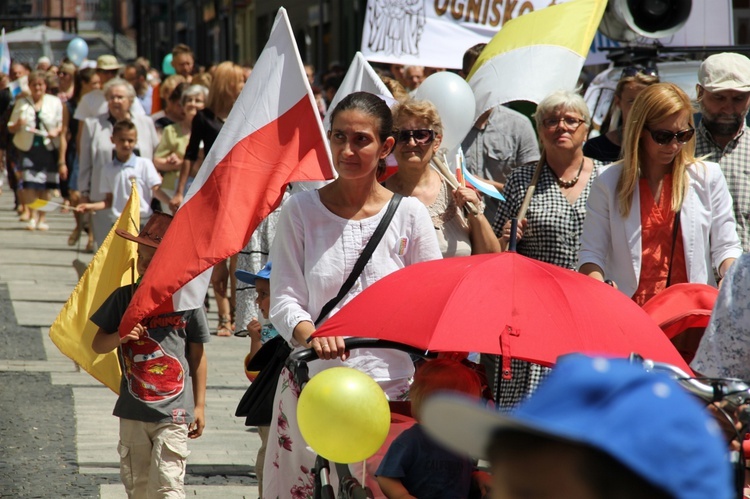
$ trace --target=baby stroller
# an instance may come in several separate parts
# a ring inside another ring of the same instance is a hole
[[[680,283],[671,286],[648,301],[643,306],[643,310],[649,314],[673,343],[688,365],[693,359],[709,321],[718,293],[716,288],[705,284],[691,283]]]
[[[318,455],[313,469],[314,479],[314,489],[313,498],[318,499],[349,499],[370,498],[374,497],[373,491],[352,474],[347,464],[333,463]],[[438,355],[393,341],[361,338],[346,338],[345,343],[347,350],[363,348],[395,349],[409,354],[418,363],[426,359],[434,358]],[[309,381],[308,362],[318,358],[313,348],[293,353],[287,361],[287,367],[291,372],[300,388],[304,389],[304,385]],[[404,430],[414,422],[411,418],[410,401],[391,401],[390,406],[392,418],[392,430]],[[332,467],[336,470],[339,480],[338,494],[334,489],[329,480],[329,476]],[[395,437],[391,431],[390,438]],[[486,388],[486,379],[483,384]],[[373,463],[369,462],[368,467]]]

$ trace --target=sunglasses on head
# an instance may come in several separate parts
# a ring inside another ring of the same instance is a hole
[[[435,138],[435,131],[428,129],[417,129],[415,130],[399,130],[395,132],[395,135],[397,143],[408,143],[411,138],[413,138],[415,143],[419,145],[424,145],[432,143]]]
[[[635,77],[638,73],[646,76],[657,77],[659,76],[657,67],[647,67],[639,65],[635,65],[626,67],[622,70],[621,79],[627,77]]]
[[[673,139],[676,139],[679,144],[684,144],[690,141],[695,133],[695,129],[691,128],[675,132],[668,130],[653,130],[646,128],[655,142],[660,145],[667,145],[671,143]]]

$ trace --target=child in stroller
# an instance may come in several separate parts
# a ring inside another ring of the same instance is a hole
[[[375,472],[394,441],[399,439],[401,434],[415,425],[415,421],[406,414],[418,415],[422,399],[429,394],[440,390],[457,391],[478,397],[489,392],[485,380],[463,362],[446,359],[431,360],[435,355],[403,344],[390,341],[359,338],[347,338],[345,342],[347,350],[359,348],[390,348],[407,352],[417,359],[418,367],[414,382],[410,387],[409,401],[391,401],[391,429],[385,442],[379,451],[365,462],[348,465],[337,463],[330,463],[319,455],[314,469],[315,485],[314,499],[331,499],[386,498],[388,494],[381,490],[375,475],[390,475],[389,471]],[[317,359],[314,349],[293,352],[286,364],[302,390],[308,379],[307,362]],[[460,481],[460,471],[453,472],[454,466],[451,470],[435,469],[431,471],[431,477],[439,476],[452,482]],[[330,470],[335,468],[340,486],[336,495],[328,475]],[[473,477],[469,472],[470,478],[484,478],[477,488],[472,482],[473,489],[480,490],[490,477],[483,473]],[[406,472],[414,479],[414,473],[423,473],[403,462]],[[472,497],[468,493],[456,495],[449,492],[435,497]],[[417,497],[434,497],[419,491],[409,491]],[[423,450],[414,459],[425,460]],[[398,481],[403,479],[401,475],[394,475]]]
[[[472,476],[473,464],[469,458],[456,454],[435,442],[431,437],[427,435],[419,422],[423,400],[430,394],[440,391],[451,391],[479,397],[482,389],[479,377],[476,373],[459,362],[446,358],[426,361],[418,370],[410,389],[411,411],[416,423],[408,429],[402,432],[391,444],[376,473],[377,483],[386,498],[405,497],[434,498],[449,497],[469,497]]]

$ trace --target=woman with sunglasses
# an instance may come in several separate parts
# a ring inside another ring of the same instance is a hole
[[[722,278],[742,251],[732,210],[732,200],[724,177],[717,163],[696,161],[692,105],[689,98],[678,86],[671,83],[660,83],[649,87],[640,94],[633,105],[624,135],[624,159],[600,173],[589,196],[579,258],[580,272],[614,285],[641,305],[671,284],[688,282],[715,284],[714,269]]]
[[[442,136],[442,124],[437,110],[431,102],[411,99],[399,104],[393,109],[396,140],[393,154],[398,164],[398,171],[386,180],[385,187],[401,195],[417,197],[427,208],[435,228],[443,257],[499,252],[499,244],[488,221],[483,214],[483,207],[476,192],[466,187],[460,187],[453,191],[444,177],[430,164],[440,147]],[[470,210],[466,203],[471,203],[475,210]]]
[[[659,77],[654,68],[645,68],[633,66],[624,69],[615,89],[613,101],[600,129],[601,135],[587,141],[582,149],[586,156],[604,163],[609,163],[619,160],[621,156],[624,125],[628,120],[630,110],[637,96],[647,87],[659,82]],[[610,124],[613,120],[617,123],[617,127],[609,129]]]

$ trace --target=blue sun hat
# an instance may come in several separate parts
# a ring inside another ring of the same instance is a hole
[[[244,270],[236,270],[235,275],[237,279],[243,282],[251,285],[255,285],[256,279],[260,278],[263,279],[270,280],[272,265],[271,261],[268,261],[262,269],[255,274]]]
[[[487,458],[487,448],[495,434],[504,430],[522,431],[589,446],[607,454],[652,484],[680,499],[729,499],[735,497],[732,486],[732,472],[727,445],[715,420],[696,399],[665,374],[648,372],[624,359],[595,358],[576,354],[561,357],[549,376],[542,382],[536,392],[508,415],[479,404],[476,400],[447,394],[438,394],[426,400],[422,409],[424,426],[432,437],[455,451],[479,458]]]

